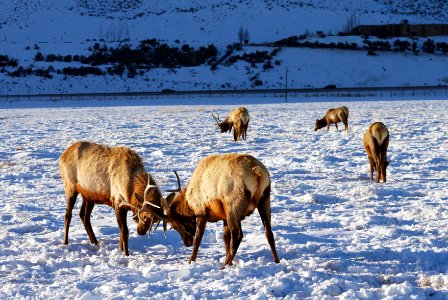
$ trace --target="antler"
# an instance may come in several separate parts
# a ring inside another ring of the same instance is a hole
[[[170,190],[166,190],[166,192],[173,193],[179,192],[183,189],[181,189],[181,184],[180,179],[177,172],[174,169],[173,171],[177,178],[178,188],[176,189]],[[162,197],[161,201],[165,216],[166,215],[167,215],[169,210],[170,204],[171,203],[168,203],[167,199],[163,198]],[[170,201],[171,202],[172,198]]]
[[[140,216],[141,209],[144,207],[142,207],[138,208],[138,207],[125,200],[123,196],[121,194],[119,195],[122,202],[119,205],[119,207],[126,206],[128,206],[137,210],[132,216],[134,219],[136,215],[137,217],[138,215],[139,222],[145,223],[144,222],[147,220],[142,220]]]
[[[142,208],[143,207],[138,208],[138,207],[125,200],[123,196],[120,194],[119,196],[122,202],[119,205],[119,207],[125,206],[129,206],[130,207],[138,210],[139,212]]]
[[[221,122],[219,117],[219,113],[217,112],[216,111],[217,116],[216,117],[212,111],[212,116],[215,120],[218,126],[220,122]]]
[[[157,185],[150,185],[150,175],[148,172],[148,182],[144,192],[144,201],[142,205],[142,210],[144,206],[148,204],[154,207],[161,209],[161,207],[154,204],[146,200],[146,195],[150,188],[157,188]]]
[[[180,179],[178,174],[174,169],[173,171],[175,174],[177,179],[178,187],[177,189],[171,190],[166,190],[166,192],[180,192],[181,190],[181,184]]]

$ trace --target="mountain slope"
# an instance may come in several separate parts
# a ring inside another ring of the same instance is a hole
[[[398,23],[405,19],[412,23],[428,23],[441,22],[447,18],[447,4],[442,1],[392,1],[380,0],[342,1],[323,0],[235,1],[221,0],[201,1],[97,0],[75,0],[69,1],[47,0],[0,0],[2,8],[0,12],[0,55],[7,55],[18,62],[23,69],[54,69],[53,79],[45,79],[32,75],[24,77],[12,77],[8,75],[16,70],[12,67],[0,68],[1,94],[85,92],[157,91],[167,88],[178,90],[269,88],[284,87],[285,69],[289,70],[289,83],[292,88],[319,87],[335,83],[338,87],[408,85],[433,85],[446,84],[448,79],[445,71],[448,64],[445,54],[429,55],[422,53],[415,57],[410,50],[404,53],[389,52],[367,57],[367,51],[320,50],[284,48],[272,59],[272,69],[265,69],[263,65],[240,62],[230,65],[220,65],[213,71],[208,64],[197,67],[168,69],[156,68],[142,70],[136,78],[128,78],[126,71],[123,76],[69,77],[55,73],[66,67],[85,66],[77,62],[43,62],[34,60],[39,51],[45,56],[50,54],[65,55],[88,55],[92,46],[97,42],[110,47],[118,47],[123,40],[134,46],[144,39],[155,38],[174,47],[182,47],[185,43],[195,48],[214,44],[222,58],[228,46],[238,41],[238,33],[241,28],[248,32],[250,43],[263,43],[276,41],[295,35],[306,35],[311,42],[315,41],[317,30],[328,36],[319,42],[354,42],[362,46],[363,42],[360,37],[338,37],[337,33],[349,26],[360,24],[375,24]],[[242,55],[265,50],[271,52],[273,48],[259,47],[245,47],[240,51],[236,51],[231,55]],[[448,37],[438,37],[435,41],[447,41]],[[98,66],[105,72],[111,65]]]

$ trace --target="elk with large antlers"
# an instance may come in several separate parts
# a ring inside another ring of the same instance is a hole
[[[269,174],[265,166],[259,161],[250,155],[238,154],[226,154],[222,155],[213,155],[201,160],[194,171],[187,187],[182,190],[179,178],[176,172],[179,187],[170,194],[162,203],[165,212],[171,220],[177,220],[178,225],[186,224],[185,229],[194,237],[193,244],[193,249],[190,259],[190,263],[196,259],[200,243],[204,233],[207,222],[216,222],[220,220],[224,220],[224,242],[226,250],[226,257],[222,268],[232,263],[243,236],[241,225],[241,220],[250,215],[257,208],[264,226],[266,236],[275,262],[279,262],[271,226],[271,217],[270,196],[271,184]]]
[[[81,194],[83,199],[79,215],[87,232],[90,242],[94,244],[98,243],[90,223],[90,217],[95,204],[105,204],[114,208],[120,232],[119,249],[123,251],[124,255],[128,256],[128,238],[129,234],[126,219],[127,211],[132,210],[134,220],[137,224],[137,234],[143,235],[152,229],[152,225],[164,218],[161,203],[162,195],[155,181],[150,174],[146,171],[142,160],[137,153],[126,147],[112,147],[83,141],[79,141],[68,147],[59,158],[59,167],[64,186],[66,198],[66,209],[64,227],[64,244],[68,244],[69,227],[72,215],[72,211],[78,194]]]
[[[227,116],[223,121],[220,120],[218,112],[216,116],[212,113],[212,115],[216,121],[217,125],[220,129],[221,133],[226,132],[231,132],[232,128],[233,128],[234,141],[238,141],[240,139],[240,135],[243,140],[246,140],[248,124],[250,119],[249,114],[247,108],[243,107],[238,107],[240,108],[233,109]]]
[[[389,131],[383,123],[379,122],[375,122],[369,126],[364,134],[363,139],[363,143],[368,156],[369,161],[370,165],[370,180],[373,181],[373,174],[374,168],[376,171],[376,181],[377,183],[381,180],[386,183],[386,169],[390,162],[386,158],[389,141]]]
[[[334,123],[337,130],[338,130],[338,126],[337,123],[339,122],[343,122],[346,131],[348,131],[348,121],[349,111],[347,107],[344,106],[336,108],[330,109],[327,111],[325,116],[321,119],[316,119],[315,128],[314,130],[316,131],[326,126],[327,126],[327,132],[329,129],[331,124]]]

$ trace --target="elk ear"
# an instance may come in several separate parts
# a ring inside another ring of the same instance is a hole
[[[175,196],[175,192],[171,192],[166,199],[162,197],[161,202],[164,213],[166,216],[169,214],[170,207],[173,200]]]
[[[172,201],[173,201],[176,194],[177,193],[172,192],[174,193],[170,193],[166,199],[166,201],[169,207],[171,205]]]

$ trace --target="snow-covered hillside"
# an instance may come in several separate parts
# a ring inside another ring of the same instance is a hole
[[[154,105],[153,101],[48,102],[49,108],[22,109],[22,103],[0,104],[0,243],[0,299],[325,299],[446,299],[448,295],[448,246],[447,221],[448,134],[445,119],[448,101],[350,101],[310,103],[275,103],[279,100],[262,98],[237,100],[209,99],[210,104],[196,105],[196,99],[186,99],[187,105]],[[98,246],[89,245],[84,228],[77,215],[81,200],[77,201],[70,229],[69,246],[62,245],[65,207],[63,187],[58,171],[57,158],[67,146],[80,138],[110,145],[127,145],[138,152],[163,190],[177,186],[172,169],[177,170],[185,184],[199,160],[213,153],[239,152],[252,154],[263,162],[270,171],[272,182],[272,222],[280,263],[274,264],[257,211],[242,222],[244,237],[236,257],[235,265],[220,270],[225,251],[222,236],[222,223],[208,224],[196,263],[187,264],[191,249],[184,247],[178,234],[170,230],[165,240],[161,227],[148,238],[137,236],[134,223],[129,216],[130,240],[130,256],[125,258],[118,249],[118,230],[113,209],[97,204],[92,215],[92,225],[99,242]],[[362,135],[372,121],[383,121],[390,131],[388,182],[377,184],[369,182],[367,157],[362,145]],[[247,142],[233,142],[231,135],[219,133],[211,116],[213,110],[225,115],[236,103],[246,105],[251,115]],[[324,115],[326,109],[344,104],[350,108],[349,132],[330,130],[313,131],[315,119]]]
[[[385,1],[381,0],[343,1],[286,0],[234,1],[225,0],[199,1],[156,1],[142,0],[122,1],[100,0],[91,1],[79,0],[64,1],[50,0],[1,1],[0,18],[0,55],[5,55],[18,62],[23,69],[18,78],[7,75],[15,71],[18,67],[1,67],[0,78],[1,94],[150,91],[159,91],[164,89],[187,90],[270,88],[284,87],[287,67],[290,88],[322,87],[332,83],[339,87],[374,86],[445,85],[448,79],[446,74],[447,62],[446,55],[421,53],[417,56],[410,50],[405,53],[387,52],[376,52],[377,56],[367,56],[367,51],[352,51],[328,49],[312,50],[305,48],[283,48],[272,61],[273,69],[264,70],[262,65],[253,66],[242,61],[232,65],[219,65],[215,71],[206,64],[197,67],[168,69],[164,68],[145,69],[142,74],[129,79],[126,72],[123,76],[66,76],[56,73],[66,67],[79,67],[81,63],[40,62],[35,60],[36,54],[51,55],[89,55],[89,50],[96,42],[117,48],[123,39],[134,46],[144,39],[155,38],[174,47],[181,47],[185,44],[195,47],[214,45],[218,48],[218,58],[222,57],[229,45],[237,42],[240,28],[248,31],[250,43],[272,42],[292,36],[306,34],[308,40],[315,41],[317,31],[328,35],[319,42],[355,42],[362,47],[364,41],[359,37],[338,37],[337,33],[343,30],[349,21],[355,24],[375,24],[398,23],[405,19],[412,23],[424,23],[445,22],[447,11],[445,1]],[[53,68],[52,79],[26,74],[27,69],[47,70]],[[267,48],[250,46],[231,54],[238,55],[265,50]],[[448,37],[439,37],[434,40],[446,42]],[[99,66],[105,72],[110,65]],[[253,85],[257,79],[261,85]]]
[[[204,2],[199,0],[183,1],[123,0],[119,1],[103,0],[72,0],[68,1],[48,0],[10,0],[1,2],[0,19],[0,39],[9,42],[17,42],[78,43],[87,39],[115,38],[120,30],[122,35],[128,33],[131,40],[138,41],[146,38],[155,37],[172,41],[177,39],[189,42],[214,43],[224,45],[237,41],[237,32],[240,26],[248,28],[252,41],[257,42],[271,41],[293,35],[302,34],[305,30],[337,33],[342,30],[349,16],[356,15],[361,23],[366,24],[397,23],[404,19],[414,23],[445,22],[448,12],[445,1],[417,0],[386,1],[366,0],[361,1],[305,0],[287,0],[273,1],[267,0],[247,1],[213,0]]]

